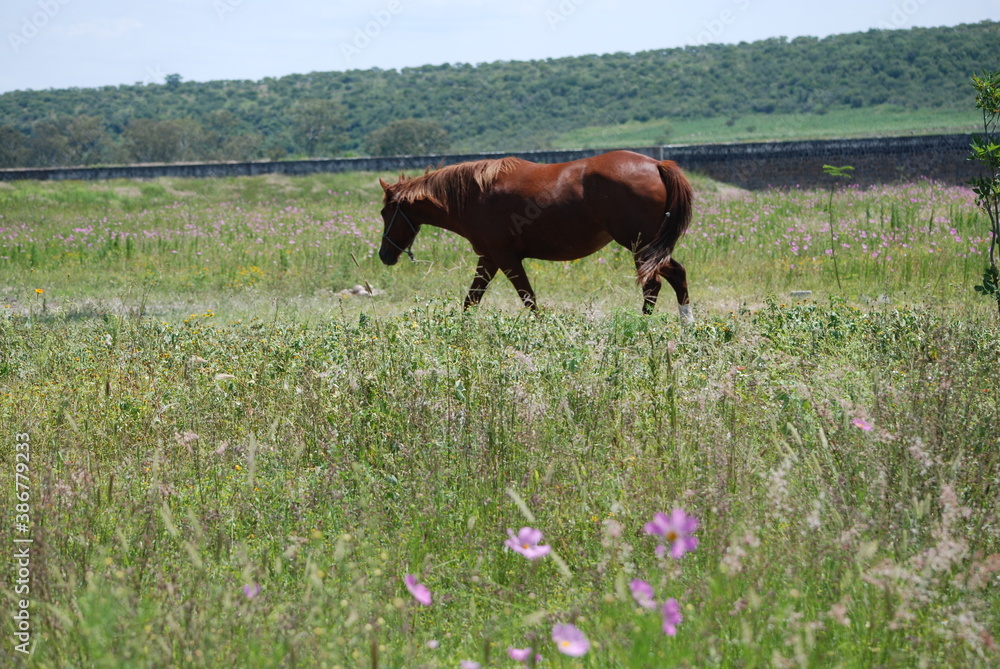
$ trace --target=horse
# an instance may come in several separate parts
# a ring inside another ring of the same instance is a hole
[[[430,225],[454,232],[468,240],[479,257],[475,275],[462,309],[477,305],[498,269],[510,280],[526,308],[537,309],[537,299],[521,262],[527,258],[566,262],[588,256],[614,241],[633,252],[637,277],[643,296],[642,314],[652,314],[661,286],[661,276],[674,288],[682,321],[693,322],[684,266],[671,255],[692,218],[693,190],[675,161],[661,161],[630,151],[614,151],[560,164],[540,164],[513,157],[472,161],[446,166],[409,179],[402,175],[395,184],[378,179],[384,194],[381,214],[384,224],[379,259],[386,265],[395,265],[404,252],[413,260],[412,246],[422,225]]]

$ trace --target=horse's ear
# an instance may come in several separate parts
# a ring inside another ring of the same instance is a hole
[[[381,178],[379,178],[379,182],[381,187],[382,187],[383,191],[388,191],[389,189],[389,184]]]

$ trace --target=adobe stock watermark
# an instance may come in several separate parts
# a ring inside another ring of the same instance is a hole
[[[220,20],[224,21],[227,15],[233,12],[243,4],[244,0],[213,0],[212,4],[217,16]]]
[[[14,610],[11,615],[15,628],[13,643],[14,651],[28,656],[31,650],[32,624],[30,609],[31,572],[32,518],[30,464],[30,436],[26,433],[18,433],[13,436],[14,456],[14,504],[12,560],[15,568],[13,584],[14,600]]]
[[[548,204],[528,198],[527,203],[522,211],[511,213],[511,220],[512,226],[511,234],[515,236],[521,232],[526,227],[531,225],[540,217]]]
[[[356,26],[352,42],[340,42],[340,49],[346,61],[350,66],[355,57],[359,56],[392,22],[394,17],[401,13],[403,8],[400,0],[389,0],[385,7],[370,13],[372,20],[368,21],[361,28]]]
[[[167,74],[158,63],[155,66],[151,65],[145,68],[145,76],[142,81],[142,83],[147,85],[156,84],[162,84],[166,79]]]
[[[880,22],[878,27],[882,30],[894,30],[909,27],[912,19],[920,10],[922,6],[926,4],[928,0],[904,0],[902,3],[892,5],[892,12],[888,19]]]
[[[750,9],[753,0],[731,0],[732,8],[723,9],[717,16],[703,22],[704,30],[700,31],[690,43],[700,46],[719,41],[728,26],[735,24],[740,14]]]
[[[546,10],[545,15],[551,30],[556,30],[560,25],[568,20],[587,0],[561,0],[555,9],[550,9]]]
[[[38,10],[21,18],[20,30],[16,32],[12,31],[8,32],[7,37],[12,49],[16,53],[31,40],[35,37],[59,14],[63,7],[69,4],[73,0],[37,0]]]

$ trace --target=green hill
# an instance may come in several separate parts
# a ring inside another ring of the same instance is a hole
[[[635,136],[661,141],[696,141],[716,131],[693,130],[672,138],[675,128],[729,128],[734,139],[752,138],[786,115],[849,117],[864,135],[864,110],[878,110],[881,115],[923,113],[934,127],[962,127],[972,104],[969,76],[986,68],[996,68],[1000,44],[1000,23],[985,22],[957,27],[856,33],[823,38],[772,39],[736,45],[716,45],[532,61],[430,66],[403,69],[310,73],[253,81],[185,82],[173,75],[163,84],[111,86],[101,88],[10,92],[0,96],[0,166],[247,158],[367,153],[373,145],[365,139],[395,121],[420,119],[440,136],[444,129],[451,149],[502,150],[601,143],[602,138],[622,137],[621,128],[646,129]]]

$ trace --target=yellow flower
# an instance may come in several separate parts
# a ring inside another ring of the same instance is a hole
[[[36,294],[43,294],[45,290],[38,288],[35,289]]]

